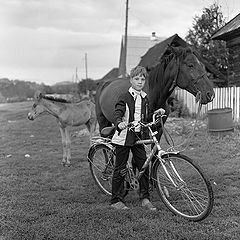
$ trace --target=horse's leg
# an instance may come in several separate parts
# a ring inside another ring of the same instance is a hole
[[[65,127],[62,127],[60,124],[60,131],[62,139],[63,152],[63,156],[62,161],[63,166],[65,166],[67,159],[66,143],[66,140]]]
[[[66,142],[65,140],[66,146],[66,160],[65,164],[66,166],[70,166],[71,164],[71,139],[69,131],[67,127],[65,129]]]

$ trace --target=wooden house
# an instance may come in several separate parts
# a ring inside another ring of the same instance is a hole
[[[231,85],[240,86],[240,14],[239,14],[227,23],[221,28],[212,36],[212,40],[222,40],[226,41],[226,45],[229,51],[229,56],[228,60],[229,64],[228,71],[228,79],[229,85]]]

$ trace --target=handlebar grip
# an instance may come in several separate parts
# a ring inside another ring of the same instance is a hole
[[[118,135],[119,136],[121,132],[121,131],[127,128],[132,127],[134,126],[133,122],[131,122],[127,124],[126,128],[122,129],[119,129],[119,131],[117,127]]]

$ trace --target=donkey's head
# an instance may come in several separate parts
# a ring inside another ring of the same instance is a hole
[[[28,114],[28,118],[29,120],[33,120],[39,116],[41,114],[45,112],[46,112],[46,111],[45,107],[41,104],[41,99],[43,98],[43,94],[39,91],[36,91],[34,95],[34,103],[31,110]]]

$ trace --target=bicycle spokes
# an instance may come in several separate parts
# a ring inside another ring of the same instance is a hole
[[[91,156],[89,159],[90,166],[91,172],[95,181],[100,189],[106,194],[111,195],[111,191],[112,177],[114,168],[115,156],[111,148],[110,148],[105,145],[98,145],[93,151]]]
[[[113,177],[112,176],[114,170],[113,159],[111,158],[106,165],[104,170],[102,172],[102,179],[104,180],[108,180]]]
[[[212,209],[213,201],[213,197],[212,190],[210,184],[201,171],[199,167],[192,162],[192,160],[182,155],[175,155],[173,154],[169,157],[165,156],[163,161],[158,162],[154,176],[156,183],[158,191],[163,201],[169,209],[175,213],[192,220],[198,221],[204,218],[209,214]]]

